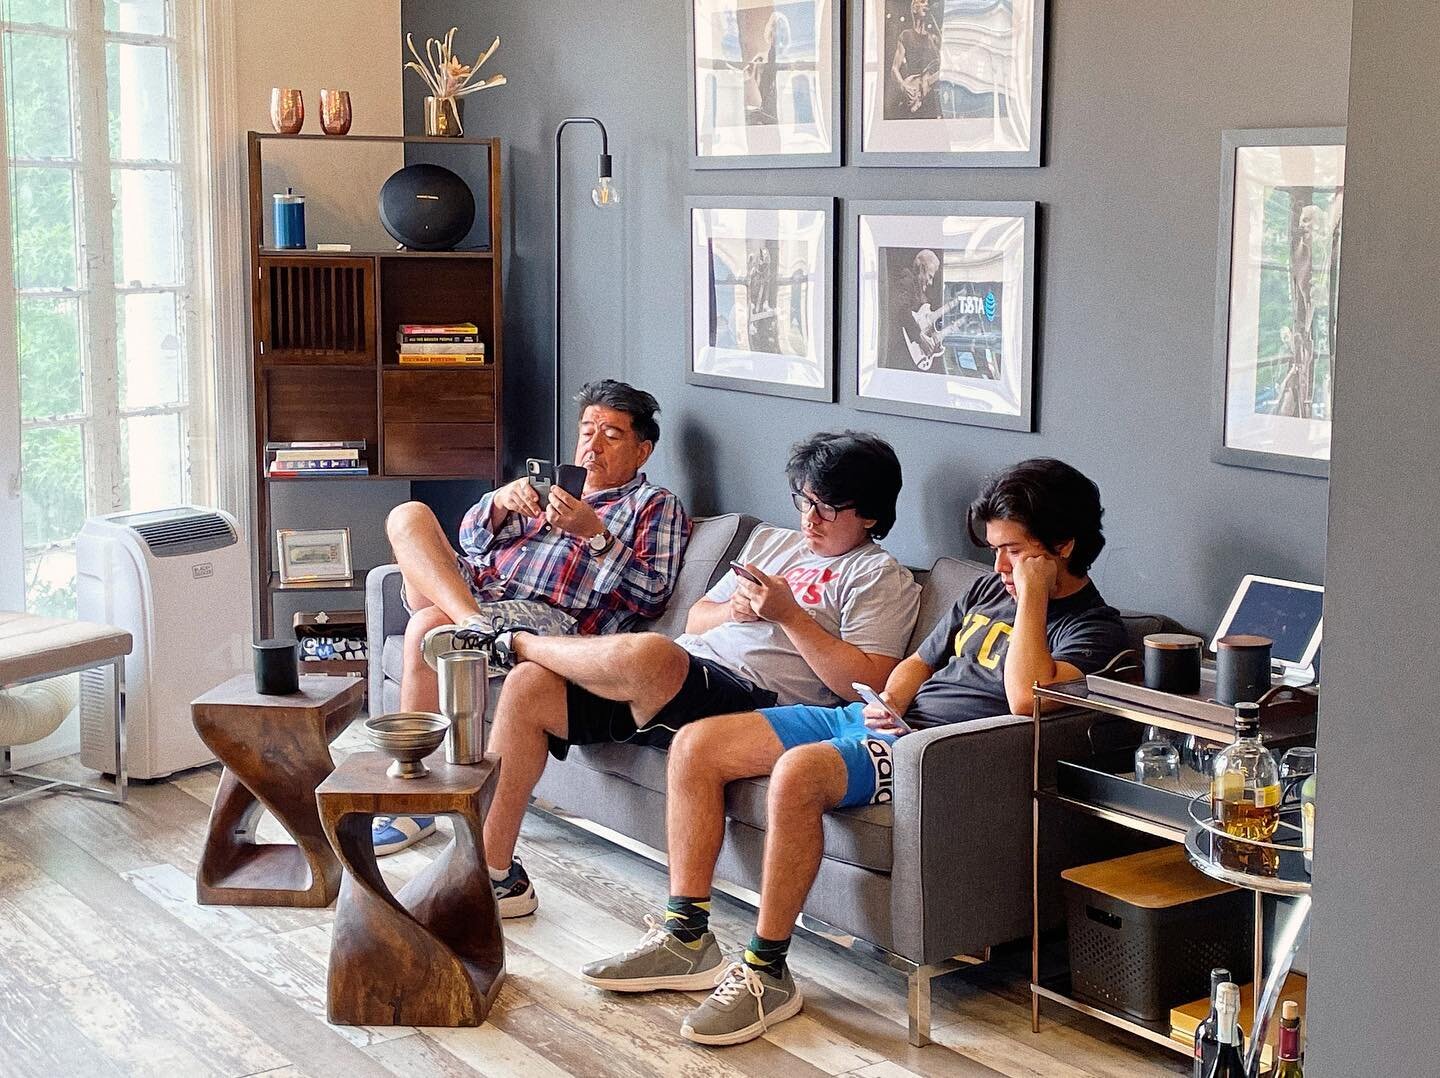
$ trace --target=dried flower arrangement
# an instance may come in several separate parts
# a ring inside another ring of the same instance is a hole
[[[475,76],[501,44],[498,36],[472,65],[465,65],[453,53],[453,40],[458,28],[453,26],[442,39],[431,38],[426,40],[424,60],[414,45],[412,35],[407,33],[406,42],[410,52],[415,59],[406,63],[405,67],[418,73],[432,94],[443,107],[448,107],[454,116],[457,127],[463,130],[456,101],[460,98],[482,90],[503,85],[508,81],[503,74],[493,75],[479,82],[472,82]]]

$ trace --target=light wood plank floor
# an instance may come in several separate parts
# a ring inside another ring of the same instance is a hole
[[[992,966],[962,971],[936,982],[934,1045],[920,1050],[906,1044],[904,980],[897,974],[802,932],[792,947],[792,965],[808,1000],[804,1012],[748,1045],[706,1050],[678,1037],[679,1020],[703,996],[672,993],[620,998],[589,988],[575,974],[580,964],[633,944],[641,922],[667,892],[658,866],[541,813],[528,817],[520,850],[541,897],[537,915],[506,922],[508,979],[490,1021],[478,1029],[348,1028],[325,1023],[325,974],[333,911],[199,907],[193,903],[193,876],[218,775],[214,766],[162,783],[136,784],[125,808],[67,795],[45,795],[0,808],[0,1075],[44,1078],[129,1075],[383,1078],[434,1076],[797,1076],[1006,1078],[1146,1078],[1189,1073],[1185,1059],[1053,1006],[1047,1007],[1040,1035],[1030,1033],[1028,994],[1018,949]],[[718,897],[712,921],[724,945],[736,947],[749,938],[754,911]],[[442,845],[438,837],[382,862],[394,887],[419,871]],[[268,820],[261,838],[281,841],[283,834]],[[360,745],[353,728],[339,745]]]

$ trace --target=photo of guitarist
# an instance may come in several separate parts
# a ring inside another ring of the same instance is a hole
[[[929,371],[942,371],[937,365],[944,351],[940,328],[932,313],[939,305],[941,260],[932,249],[888,248],[884,250],[889,270],[887,304],[887,342],[880,365],[890,369]]]
[[[908,20],[901,13],[907,0],[887,0],[887,23],[905,26],[895,38],[889,71],[885,119],[933,119],[941,117],[941,105],[937,87],[940,80],[942,39],[938,21],[930,15],[930,0],[908,0]]]

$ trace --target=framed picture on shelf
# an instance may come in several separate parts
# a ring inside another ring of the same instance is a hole
[[[821,401],[834,401],[833,349],[834,198],[693,197],[686,200],[690,234],[689,383]]]
[[[310,583],[323,581],[350,582],[353,578],[349,528],[319,530],[301,530],[281,529],[276,532],[280,582],[284,584]]]
[[[983,167],[1040,166],[1046,0],[851,0],[851,39],[858,53],[851,66],[851,160],[858,165]]]
[[[865,410],[1029,432],[1033,429],[1033,304],[1035,261],[1036,204],[1032,202],[861,202],[850,204],[851,235],[857,237],[858,270],[856,407]]]
[[[1222,136],[1222,184],[1216,307],[1217,445],[1212,455],[1217,462],[1324,477],[1329,470],[1345,162],[1345,128],[1225,131]]]
[[[840,141],[841,0],[690,0],[689,36],[692,67],[690,82],[693,166],[699,168],[760,168],[838,166],[841,162]]]

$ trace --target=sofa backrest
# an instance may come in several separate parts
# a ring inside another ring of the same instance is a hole
[[[730,561],[737,557],[758,521],[755,517],[742,514],[727,514],[718,516],[695,519],[675,589],[664,613],[658,618],[637,628],[657,632],[673,638],[683,633],[688,612],[694,603],[704,596],[728,569]]]

